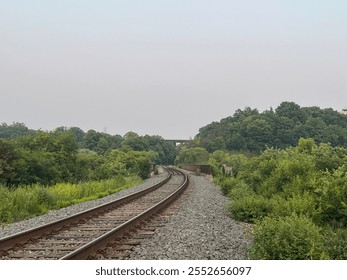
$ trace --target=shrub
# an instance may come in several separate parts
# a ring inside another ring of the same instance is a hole
[[[329,255],[331,259],[338,260],[347,260],[347,229],[346,229],[341,228],[334,231],[330,229],[325,232],[325,242],[326,250]]]
[[[254,230],[254,240],[249,252],[249,258],[254,259],[281,260],[291,259],[293,260],[316,259],[322,259],[327,258],[327,254],[324,251],[324,238],[320,228],[313,223],[312,220],[305,216],[294,215],[278,218],[266,217],[255,225]]]
[[[4,186],[2,185],[0,185],[0,225],[2,221],[11,221],[13,220],[11,208],[12,208],[12,205],[10,197],[10,190]]]
[[[248,195],[241,198],[236,199],[231,202],[229,210],[233,218],[247,222],[253,222],[264,217],[268,215],[271,210],[271,201],[261,196],[252,195]]]
[[[233,180],[229,190],[228,195],[233,201],[236,200],[241,199],[248,196],[257,196],[255,192],[243,181]]]
[[[232,177],[218,177],[217,181],[216,179],[215,182],[215,183],[219,185],[223,193],[223,194],[227,195],[233,187],[234,188],[238,186],[239,180],[236,179]]]
[[[306,192],[301,195],[294,195],[291,197],[286,198],[280,195],[276,195],[271,198],[271,202],[272,208],[271,206],[272,213],[268,213],[275,217],[280,217],[289,216],[293,214],[302,215],[306,216],[312,219],[316,223],[321,223],[321,213],[313,196]]]
[[[332,172],[326,172],[322,173],[320,177],[315,178],[315,181],[312,180],[312,184],[314,184],[314,191],[317,200],[322,210],[322,217],[325,222],[329,224],[334,225],[338,224],[340,226],[347,227],[347,190],[346,186],[347,182],[347,177],[345,172],[342,167]]]

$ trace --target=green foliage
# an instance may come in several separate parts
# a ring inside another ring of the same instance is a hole
[[[21,184],[29,184],[40,183],[45,185],[49,185],[61,181],[69,181],[73,179],[75,174],[75,165],[77,149],[77,145],[72,135],[66,132],[56,132],[52,133],[39,131],[32,135],[27,135],[11,140],[0,140],[0,173],[0,182],[9,185],[15,186]]]
[[[208,163],[209,157],[209,153],[203,148],[197,147],[193,148],[183,147],[179,152],[176,158],[175,164],[204,164]]]
[[[52,209],[57,209],[85,201],[102,197],[121,190],[128,188],[141,182],[139,178],[135,176],[131,176],[125,177],[121,176],[117,176],[111,179],[99,181],[90,181],[78,184],[64,183],[59,183],[49,187],[45,187],[41,185],[37,184],[30,186],[20,186],[14,189],[10,189],[0,185],[0,224],[12,222],[43,214]]]
[[[1,200],[0,207],[0,221],[5,222],[9,221],[8,222],[12,221],[12,217],[11,212],[12,202],[9,196],[10,190],[4,186],[2,185],[0,185],[0,202]]]
[[[11,180],[15,176],[12,164],[13,162],[15,150],[14,151],[14,146],[10,142],[6,140],[0,139],[0,184],[4,184]]]
[[[137,175],[144,179],[149,178],[152,163],[158,161],[158,154],[153,151],[134,151],[129,148],[125,151],[123,149],[115,150],[111,150],[104,155],[100,155],[93,151],[84,149],[79,151],[77,155],[76,168],[76,181],[100,180],[114,177],[119,175],[126,176]]]
[[[259,155],[248,160],[248,163],[242,165],[241,169],[238,173],[238,183],[243,182],[259,196],[273,201],[270,214],[281,215],[295,213],[304,213],[313,219],[318,223],[323,223],[338,224],[344,227],[347,223],[347,209],[346,205],[347,197],[347,190],[345,186],[347,182],[345,161],[346,159],[346,149],[338,148],[334,148],[327,144],[316,145],[315,142],[309,139],[301,139],[297,147],[289,148],[285,150],[278,150],[268,149]],[[220,179],[223,190],[228,190],[228,185],[230,192],[234,187],[231,182],[223,183],[223,179]],[[324,164],[321,158],[331,159],[330,164]],[[277,202],[279,207],[275,207]],[[281,205],[283,210],[279,210]],[[237,201],[235,205],[239,205]]]
[[[221,149],[231,151],[246,151],[257,154],[269,147],[281,149],[287,148],[295,145],[301,137],[314,139],[318,143],[330,143],[333,147],[340,146],[347,147],[347,116],[331,109],[321,109],[317,107],[301,107],[293,102],[283,102],[274,110],[271,109],[260,113],[255,109],[247,108],[243,110],[237,110],[234,115],[223,119],[219,122],[214,122],[201,128],[195,139],[200,143],[200,146],[211,152]]]
[[[101,169],[102,164],[105,162],[105,157],[100,155],[93,151],[86,149],[80,149],[77,154],[76,161],[76,181],[79,182],[81,181],[96,180],[103,178],[104,177],[99,175],[103,173]]]
[[[325,249],[330,258],[336,260],[347,260],[347,230],[345,227],[344,229],[340,228],[339,229],[333,230],[330,229],[326,230],[325,235]]]
[[[217,176],[226,175],[225,172],[224,168],[225,166],[230,167],[232,167],[232,174],[229,174],[238,177],[238,173],[241,168],[247,163],[248,159],[248,158],[245,154],[237,153],[229,153],[221,150],[217,150],[210,155],[209,159],[209,163],[212,167],[214,171],[213,175]]]
[[[0,127],[0,183],[12,187],[23,185],[40,184],[48,186],[61,182],[69,183],[93,180],[103,180],[120,174],[127,175],[137,174],[142,178],[148,178],[153,163],[158,164],[173,164],[176,154],[176,146],[159,136],[140,136],[133,132],[127,133],[124,138],[118,135],[113,136],[91,130],[86,133],[77,127],[68,128],[60,127],[51,132],[29,130],[22,124],[17,123],[10,126],[4,123]]]
[[[233,177],[226,177],[222,176],[218,177],[215,177],[214,179],[214,183],[221,187],[223,194],[228,195],[232,189],[239,185],[240,184],[239,180],[237,180]]]
[[[300,194],[305,188],[307,184],[306,183],[309,177],[314,171],[314,163],[308,158],[303,155],[292,155],[290,159],[281,159],[277,161],[277,165],[267,178],[264,178],[261,183],[257,189],[257,192],[269,198],[273,195],[279,192],[290,195],[295,194]]]
[[[10,190],[4,186],[0,186],[0,191],[1,195],[0,202],[0,223],[7,223],[46,213],[50,207],[54,204],[54,198],[48,192],[46,188],[38,185],[34,185],[30,187],[27,186],[19,187],[13,190]]]
[[[313,192],[315,196],[317,202],[320,208],[322,213],[322,217],[323,221],[332,225],[333,226],[347,226],[347,180],[346,173],[344,170],[344,166],[332,172],[327,171],[322,173],[317,177],[312,179],[311,184],[314,185]]]
[[[149,177],[151,165],[152,162],[156,161],[158,154],[153,151],[134,151],[130,150],[126,152],[119,150],[112,150],[106,155],[105,162],[101,166],[102,177],[111,177],[119,175],[127,176],[131,174],[136,174],[145,179]]]
[[[1,123],[0,126],[0,139],[11,139],[26,135],[30,135],[35,133],[35,131],[28,128],[22,123],[16,122],[15,122],[10,125],[9,125],[6,123]]]
[[[261,196],[251,195],[245,195],[241,197],[232,201],[230,205],[230,211],[233,218],[247,222],[254,222],[257,220],[267,216],[271,210],[271,201]],[[233,193],[229,194],[232,198]]]
[[[315,199],[312,195],[307,192],[303,193],[305,194],[299,195],[293,194],[293,196],[286,198],[280,195],[275,195],[272,199],[268,200],[271,205],[270,210],[267,214],[272,217],[283,217],[288,216],[294,214],[301,216],[305,216],[309,218],[317,224],[321,224],[322,222],[321,214],[321,210]]]
[[[292,215],[290,216],[275,218],[267,217],[265,218],[254,226],[254,238],[253,243],[250,249],[249,255],[251,259],[280,260],[326,259],[328,257],[324,250],[324,237],[320,228],[315,225],[310,219],[304,216]]]
[[[72,128],[60,127],[51,132],[41,131],[31,131],[21,124],[14,124],[10,126],[2,124],[0,128],[0,222],[9,222],[44,213],[51,209],[65,206],[90,199],[94,199],[114,192],[117,185],[114,180],[119,182],[122,177],[121,184],[127,186],[125,179],[137,177],[144,179],[149,177],[151,169],[153,163],[160,164],[166,164],[173,163],[176,153],[176,147],[171,143],[158,136],[140,136],[132,132],[127,133],[124,138],[118,135],[113,136],[91,130],[86,133],[78,128]]]
[[[121,149],[124,151],[130,150],[137,151],[153,151],[157,153],[156,162],[158,164],[163,164],[167,165],[169,164],[173,164],[176,156],[176,148],[173,143],[165,141],[162,137],[158,136],[151,136],[147,135],[143,136],[140,136],[133,132],[129,132],[124,136],[124,140],[121,144]]]
[[[346,246],[345,242],[347,221],[347,172],[346,157],[347,149],[340,147],[334,147],[325,143],[318,144],[312,139],[306,139],[300,138],[297,146],[281,150],[269,148],[257,156],[243,158],[239,163],[237,173],[232,177],[225,176],[222,172],[216,173],[217,177],[214,180],[231,199],[229,210],[232,217],[246,222],[255,223],[255,241],[251,251],[252,258],[269,259],[317,259],[322,258],[343,259]],[[213,153],[211,157],[214,166],[219,166],[231,159],[236,155],[218,151]],[[268,239],[274,234],[274,241],[279,243],[273,243]],[[310,238],[314,240],[313,244],[309,243]],[[313,235],[309,234],[310,230]]]
[[[259,152],[265,149],[267,145],[271,145],[272,143],[274,133],[273,128],[267,119],[260,115],[255,116],[250,116],[243,120],[241,128],[242,134],[244,135],[246,146],[245,144],[245,149],[254,152]]]

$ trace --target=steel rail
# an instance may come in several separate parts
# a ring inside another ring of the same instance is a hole
[[[141,213],[136,216],[113,229],[90,242],[71,252],[60,259],[61,260],[77,260],[86,259],[90,255],[94,253],[99,249],[105,247],[109,243],[114,242],[115,238],[120,238],[123,234],[133,228],[142,221],[146,219],[159,211],[164,208],[175,200],[184,190],[188,186],[189,182],[188,175],[183,172],[174,170],[179,174],[184,176],[184,180],[177,190],[150,208]]]
[[[172,175],[172,172],[165,168],[169,175],[163,180],[153,186],[125,197],[112,201],[78,213],[74,215],[34,228],[17,233],[0,239],[0,251],[9,249],[14,247],[18,244],[26,243],[28,240],[38,238],[44,234],[48,234],[55,230],[58,230],[82,220],[97,214],[97,213],[101,213],[120,206],[157,189],[169,181]]]

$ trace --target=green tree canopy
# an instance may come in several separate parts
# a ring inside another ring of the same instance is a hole
[[[279,148],[283,149],[291,146],[295,146],[297,142],[301,137],[314,139],[318,143],[329,143],[333,146],[340,146],[347,147],[347,116],[331,109],[321,109],[318,107],[301,107],[293,102],[283,102],[274,110],[271,109],[260,113],[255,109],[251,109],[247,107],[243,110],[237,110],[234,115],[223,119],[219,122],[214,122],[201,128],[195,138],[196,143],[210,152],[222,149],[230,151],[245,151],[258,154],[268,147]]]

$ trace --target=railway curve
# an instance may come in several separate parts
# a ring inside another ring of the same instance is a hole
[[[187,174],[171,168],[166,168],[168,176],[162,181],[152,187],[121,199],[103,205],[64,219],[36,228],[7,237],[0,239],[0,259],[85,259],[107,244],[120,237],[147,218],[153,215],[174,201],[185,189],[189,183]]]

